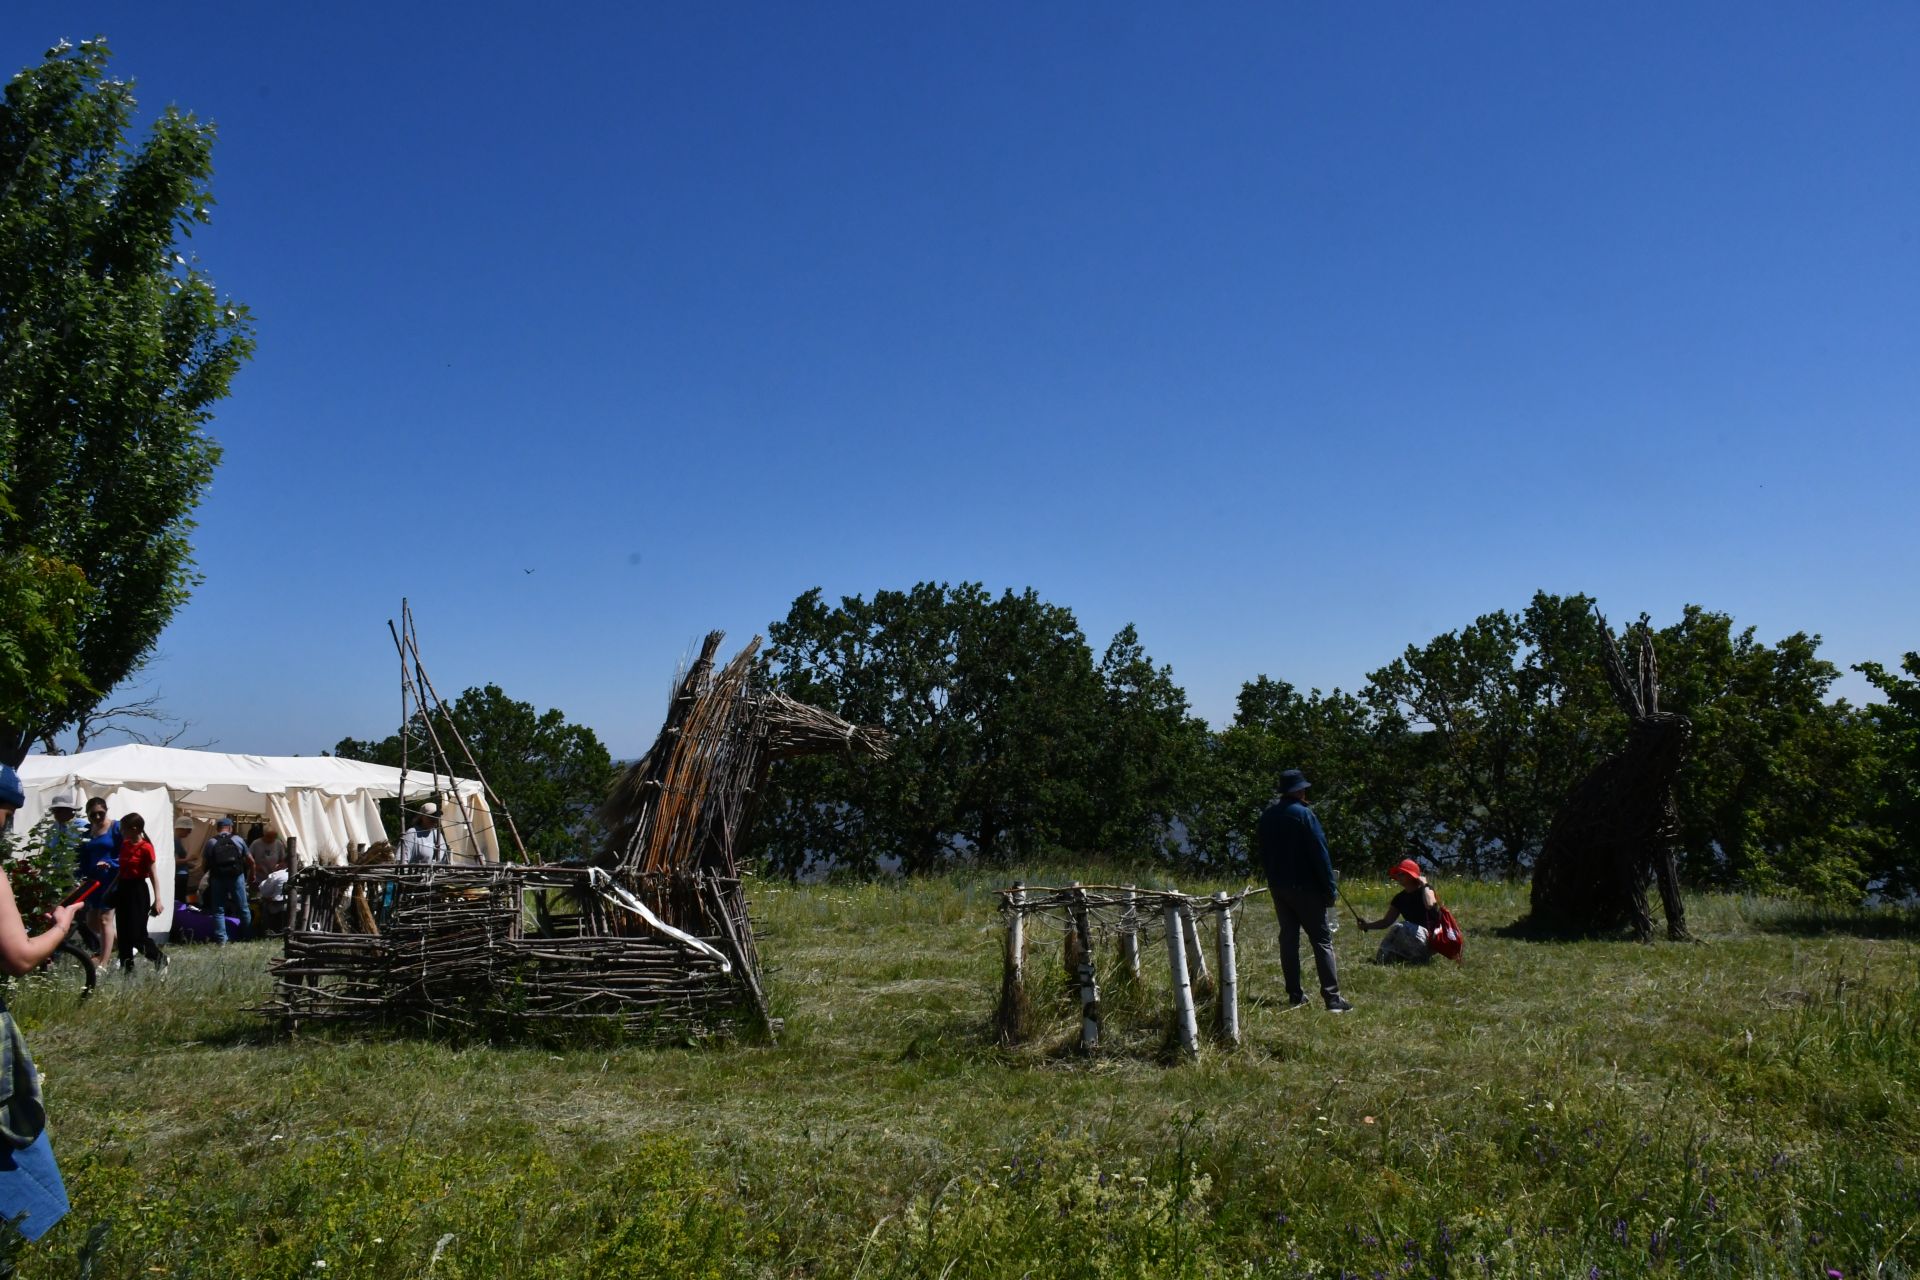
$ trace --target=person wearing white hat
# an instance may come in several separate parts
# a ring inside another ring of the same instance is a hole
[[[402,836],[397,858],[402,865],[428,865],[448,862],[449,849],[445,838],[438,825],[438,805],[429,800],[416,809],[414,823]]]
[[[62,793],[54,795],[47,806],[52,820],[46,837],[45,846],[49,866],[69,872],[73,872],[79,846],[85,837],[85,828],[76,821],[77,806],[71,793]]]

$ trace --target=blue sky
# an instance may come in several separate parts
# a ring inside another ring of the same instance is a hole
[[[1097,651],[1128,620],[1216,724],[1255,674],[1349,689],[1404,647],[1545,590],[1594,593],[1616,620],[1704,603],[1773,638],[1808,629],[1842,665],[1920,647],[1920,532],[1912,495],[1920,461],[1920,9],[1912,5],[1320,6],[285,5],[10,0],[0,21],[0,61],[10,73],[58,39],[106,34],[148,110],[172,101],[219,122],[215,224],[193,241],[207,271],[257,313],[261,348],[213,426],[227,457],[200,517],[202,587],[165,636],[151,687],[225,750],[309,752],[395,726],[398,682],[384,623],[411,596],[431,672],[445,691],[484,681],[592,725],[619,755],[651,739],[675,663],[712,626],[743,642],[814,585],[832,598],[933,579],[1028,587],[1075,610]]]

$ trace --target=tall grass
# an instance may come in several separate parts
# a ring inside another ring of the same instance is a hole
[[[1524,890],[1506,884],[1442,886],[1470,935],[1464,964],[1387,970],[1362,963],[1378,939],[1347,926],[1336,937],[1353,1015],[1286,1010],[1269,911],[1256,899],[1241,924],[1245,1046],[1182,1065],[1168,1053],[1164,958],[1148,949],[1146,981],[1128,989],[1103,947],[1107,1043],[1090,1059],[1069,1049],[1076,1023],[1053,933],[1036,933],[1029,959],[1034,1038],[1009,1050],[993,1040],[1001,935],[992,882],[957,877],[904,883],[764,886],[756,897],[785,1034],[775,1046],[497,1045],[325,1034],[279,1038],[248,1012],[265,994],[266,944],[178,952],[170,978],[109,979],[90,1003],[31,986],[14,999],[41,1068],[75,1213],[20,1258],[25,1275],[156,1276],[724,1275],[909,1277],[1070,1276],[1329,1276],[1912,1275],[1920,1247],[1920,944],[1882,915],[1804,917],[1790,904],[1711,896],[1688,903],[1701,944],[1535,943],[1498,935],[1524,908]]]

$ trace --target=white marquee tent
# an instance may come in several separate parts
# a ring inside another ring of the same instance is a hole
[[[60,793],[70,793],[79,807],[92,796],[106,796],[111,818],[139,811],[154,839],[164,899],[160,920],[171,919],[173,852],[171,834],[176,813],[195,819],[189,848],[197,849],[211,833],[213,820],[222,815],[253,816],[294,840],[298,863],[343,863],[354,846],[385,840],[377,803],[401,794],[400,769],[334,757],[271,757],[130,744],[70,755],[29,755],[20,767],[26,802],[14,819],[14,832],[26,832],[46,814],[48,801]],[[499,853],[492,814],[480,782],[415,771],[406,774],[406,796],[413,801],[437,794],[442,808],[441,828],[456,861],[498,861]]]

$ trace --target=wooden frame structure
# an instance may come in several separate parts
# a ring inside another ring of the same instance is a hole
[[[1068,988],[1078,1000],[1081,1014],[1076,1049],[1090,1054],[1099,1047],[1105,1028],[1095,953],[1095,938],[1110,937],[1117,942],[1123,979],[1137,983],[1142,979],[1141,942],[1158,931],[1167,955],[1175,1048],[1187,1057],[1198,1055],[1201,1045],[1199,1002],[1212,998],[1212,1035],[1223,1047],[1238,1047],[1241,1037],[1235,918],[1247,898],[1268,892],[1263,887],[1199,897],[1172,890],[1141,890],[1132,885],[1027,886],[1017,882],[999,893],[1006,927],[1001,998],[993,1020],[1000,1043],[1011,1046],[1030,1039],[1032,1018],[1026,991],[1026,961],[1031,924],[1046,922],[1064,937],[1063,958]],[[1217,979],[1209,972],[1199,921],[1213,919]]]
[[[622,776],[600,815],[610,834],[594,865],[446,864],[399,866],[387,860],[303,869],[296,875],[285,957],[274,963],[275,996],[262,1011],[293,1027],[304,1021],[441,1023],[471,1029],[602,1023],[647,1038],[700,1037],[756,1025],[772,1036],[779,1029],[768,1004],[738,862],[771,767],[778,759],[836,749],[884,757],[887,736],[761,687],[754,661],[758,637],[718,671],[713,662],[723,634],[714,631],[677,683],[664,726],[652,749]],[[403,684],[429,688],[419,665],[409,621],[403,652]],[[439,748],[444,739],[465,746],[450,723],[446,737],[433,733],[434,771],[453,775]]]

